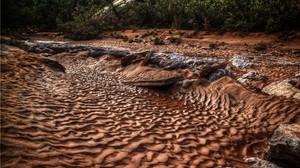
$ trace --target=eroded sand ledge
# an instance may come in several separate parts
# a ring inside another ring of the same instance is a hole
[[[44,56],[17,50],[10,50],[7,55],[1,58],[1,123],[1,147],[2,167],[9,167],[36,167],[48,166],[79,167],[151,167],[155,166],[168,167],[183,167],[187,166],[204,167],[224,166],[247,167],[243,160],[248,156],[264,156],[268,140],[275,129],[282,123],[287,123],[300,113],[300,104],[299,100],[264,95],[251,92],[232,79],[225,76],[207,86],[200,86],[186,92],[180,92],[171,89],[159,90],[147,89],[123,84],[118,73],[114,71],[109,71],[107,65],[118,60],[111,59],[103,60],[73,53],[62,53],[52,56],[66,67],[66,73],[56,72],[43,65],[38,60]]]

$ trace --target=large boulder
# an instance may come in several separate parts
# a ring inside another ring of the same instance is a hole
[[[293,98],[300,99],[300,90],[298,89],[290,82],[292,80],[283,80],[285,81],[280,81],[274,82],[266,86],[262,89],[262,91],[270,95],[283,96],[287,97],[288,98]]]
[[[153,87],[159,87],[173,84],[183,79],[182,75],[174,71],[170,71],[157,68],[154,68],[146,66],[142,66],[139,64],[129,65],[124,71],[123,74],[123,83],[131,84],[136,86]]]
[[[286,162],[295,166],[296,167],[300,167],[300,125],[298,124],[281,124],[275,131],[270,141],[270,145],[269,154],[271,158],[278,159]]]

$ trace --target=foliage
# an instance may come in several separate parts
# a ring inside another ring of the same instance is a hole
[[[92,18],[95,12],[95,8],[92,7],[91,4],[87,3],[81,3],[77,4],[73,13],[71,13],[70,19],[66,18],[61,18],[57,19],[58,26],[59,30],[63,31],[67,37],[77,40],[86,40],[94,38],[97,36],[101,29],[96,22]],[[65,21],[65,22],[62,21],[66,20]]]
[[[300,0],[274,0],[270,1],[266,0],[188,0],[135,0],[134,4],[126,8],[120,7],[115,5],[113,0],[92,0],[88,1],[84,0],[1,0],[1,10],[2,18],[1,27],[5,29],[34,29],[46,31],[51,30],[56,31],[61,30],[70,37],[77,39],[88,39],[96,36],[96,34],[104,30],[127,28],[172,28],[204,30],[241,31],[245,32],[250,31],[264,31],[268,33],[282,31],[299,30],[300,26]],[[98,14],[105,13],[108,8],[111,12],[106,15],[101,15],[101,17],[94,17]]]

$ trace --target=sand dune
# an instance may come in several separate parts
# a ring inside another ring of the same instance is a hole
[[[166,91],[146,89],[123,84],[116,73],[105,71],[105,66],[96,58],[90,58],[64,53],[54,56],[60,63],[66,67],[66,73],[55,72],[37,61],[42,56],[19,51],[10,51],[9,55],[1,58],[1,149],[2,167],[166,167],[207,167],[222,166],[247,167],[243,160],[247,156],[261,156],[265,153],[267,142],[272,133],[279,124],[288,122],[300,112],[300,104],[299,100],[268,96],[250,92],[232,79],[224,77],[205,87],[200,86],[193,90],[183,93],[172,90]]]

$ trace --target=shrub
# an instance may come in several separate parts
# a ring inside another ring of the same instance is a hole
[[[254,46],[254,49],[258,51],[262,51],[267,49],[267,45],[263,42],[261,42],[259,43]]]

